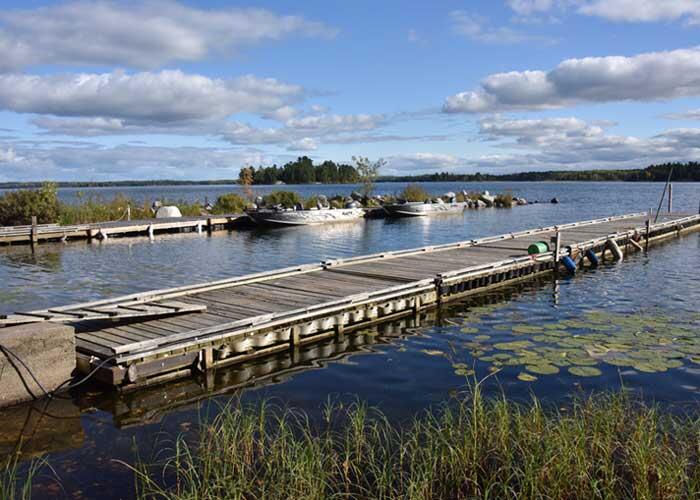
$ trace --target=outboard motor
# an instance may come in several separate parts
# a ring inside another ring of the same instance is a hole
[[[153,201],[151,209],[154,214],[155,214],[162,205],[162,203],[158,200],[154,200],[156,201]]]
[[[324,209],[329,207],[328,201],[326,196],[324,195],[319,195],[317,198],[317,202],[316,204],[318,209]]]
[[[257,196],[254,201],[255,205],[259,207],[265,206],[264,205],[264,201],[262,196]]]
[[[350,202],[345,204],[345,208],[351,209],[360,208],[361,208],[361,204],[358,201],[352,200]]]

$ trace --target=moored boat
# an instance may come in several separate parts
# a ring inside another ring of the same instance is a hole
[[[262,225],[290,226],[301,225],[311,225],[329,223],[357,221],[365,216],[364,210],[357,203],[349,202],[345,208],[331,208],[325,197],[320,196],[316,207],[309,209],[304,209],[300,205],[293,208],[289,208],[281,206],[263,207],[259,203],[252,209],[246,211],[247,215],[256,223]]]
[[[424,202],[418,202],[402,201],[398,203],[382,205],[388,216],[393,217],[414,217],[441,214],[450,214],[463,212],[467,206],[467,202],[457,202],[455,193],[446,193],[443,197],[432,200],[429,199]],[[443,201],[444,198],[449,201]]]
[[[247,211],[247,215],[258,224],[265,225],[291,226],[292,225],[307,225],[327,223],[356,221],[364,217],[364,210],[361,208],[338,208],[340,209],[329,208],[302,210],[278,208],[261,208]]]
[[[457,213],[463,212],[467,205],[465,202],[443,203],[445,202],[432,203],[420,202],[406,202],[402,203],[383,205],[384,209],[390,217],[410,217]]]

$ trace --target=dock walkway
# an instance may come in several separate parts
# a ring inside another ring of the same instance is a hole
[[[643,245],[700,229],[700,215],[666,214],[653,223],[645,212],[561,225],[442,245],[327,261],[195,285],[135,294],[117,298],[10,315],[0,319],[0,326],[39,321],[59,321],[75,325],[79,369],[85,373],[100,365],[98,376],[104,382],[117,386],[145,385],[289,349],[335,335],[340,336],[369,324],[409,315],[449,300],[553,269],[558,266],[557,257],[569,256],[580,264],[588,249],[601,256],[609,248],[621,249],[623,253],[639,250]],[[552,240],[558,237],[560,249],[529,256],[526,249],[534,242]]]
[[[246,214],[228,214],[170,218],[159,218],[125,221],[112,221],[96,223],[71,225],[48,224],[17,226],[0,226],[0,245],[5,244],[37,243],[47,241],[64,241],[70,239],[98,239],[103,240],[113,236],[123,236],[146,235],[152,237],[155,233],[178,231],[178,230],[211,231],[227,227],[239,220],[246,218]]]

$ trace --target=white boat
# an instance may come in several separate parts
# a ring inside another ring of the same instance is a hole
[[[439,199],[437,202],[407,202],[384,205],[383,207],[389,217],[416,217],[441,214],[451,214],[463,212],[467,206],[467,202],[460,202],[452,201],[446,203]]]
[[[263,225],[291,226],[298,225],[311,225],[329,223],[356,221],[364,217],[364,210],[361,208],[341,208],[337,209],[331,208],[316,208],[308,210],[302,210],[278,208],[259,208],[261,209],[250,210],[246,212],[249,217],[258,224]]]

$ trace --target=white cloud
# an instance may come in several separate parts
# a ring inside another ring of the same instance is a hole
[[[382,173],[386,175],[394,175],[409,172],[419,171],[421,172],[451,170],[465,163],[465,160],[453,155],[440,153],[423,152],[413,153],[414,154],[396,155],[386,158],[388,164],[383,168]]]
[[[700,109],[694,109],[686,111],[675,113],[668,113],[661,115],[661,119],[662,118],[673,120],[700,120]]]
[[[293,118],[286,121],[285,125],[290,128],[306,130],[323,130],[331,132],[351,131],[360,130],[369,130],[377,128],[385,119],[384,115],[359,114],[355,115],[322,114],[318,115],[312,115],[299,118]]]
[[[76,180],[92,179],[96,180],[135,179],[210,179],[237,178],[240,167],[249,164],[266,164],[286,160],[282,157],[271,156],[254,149],[134,146],[124,145],[109,148],[96,145],[75,146],[63,145],[50,146],[46,144],[42,147],[17,147],[17,156],[22,155],[22,169],[11,163],[0,163],[0,181],[44,180],[49,179]]]
[[[600,17],[611,21],[632,22],[672,21],[685,18],[690,24],[696,24],[700,19],[700,1],[696,0],[594,0],[579,7],[578,12],[587,15]]]
[[[305,137],[301,139],[291,142],[287,149],[287,150],[292,151],[315,151],[318,147],[317,141],[310,137]]]
[[[453,32],[457,34],[482,43],[507,45],[528,42],[536,42],[550,44],[556,41],[547,37],[532,35],[503,26],[499,27],[490,26],[487,19],[481,15],[470,13],[460,10],[450,12]]]
[[[277,40],[294,35],[329,38],[335,36],[336,30],[318,22],[309,21],[299,16],[282,16],[263,9],[241,8],[201,9],[166,0],[152,0],[143,2],[77,1],[32,9],[4,9],[0,14],[0,69],[16,69],[33,64],[116,65],[143,68],[154,68],[173,61],[194,61],[217,55],[230,56],[245,46],[270,40]]]
[[[700,129],[675,129],[647,138],[608,134],[603,127],[590,124],[574,117],[533,119],[528,120],[491,117],[480,120],[480,134],[492,141],[498,141],[498,149],[513,148],[519,153],[507,157],[500,162],[489,161],[490,166],[507,166],[520,168],[590,168],[607,167],[611,168],[642,167],[656,161],[685,160],[697,156],[700,145]]]
[[[586,102],[647,101],[700,95],[700,47],[662,52],[652,52],[629,57],[620,56],[598,57],[565,60],[551,71],[525,71],[493,74],[485,78],[478,89],[458,93],[446,99],[442,110],[449,113],[472,113],[514,110],[532,110],[557,108]]]
[[[21,158],[16,155],[15,151],[11,146],[6,149],[0,148],[0,163],[13,163],[21,160]]]
[[[528,16],[537,13],[545,12],[551,9],[554,3],[553,0],[507,0],[508,6],[518,14]]]
[[[158,72],[146,72],[131,74],[120,72],[97,74],[54,75],[47,76],[15,74],[0,75],[0,109],[22,113],[49,114],[59,116],[72,116],[114,118],[150,123],[166,123],[191,120],[202,120],[225,117],[240,112],[257,112],[272,111],[301,98],[303,90],[300,86],[287,84],[271,78],[260,78],[250,75],[228,80],[214,79],[205,76],[186,74],[178,70],[166,70]]]

